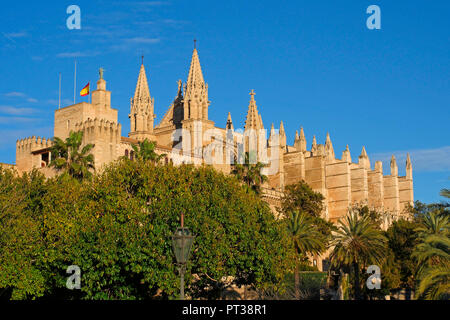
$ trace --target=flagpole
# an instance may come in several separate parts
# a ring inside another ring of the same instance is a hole
[[[76,97],[76,61],[75,59],[75,64],[74,79],[74,103],[75,105]]]
[[[59,74],[59,96],[58,109],[60,109],[61,105],[61,71]]]
[[[91,102],[91,92],[90,85],[90,81],[88,82],[89,86],[89,105]]]

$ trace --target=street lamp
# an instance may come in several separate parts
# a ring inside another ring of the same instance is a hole
[[[184,301],[184,274],[186,270],[186,264],[188,260],[190,251],[194,240],[194,236],[191,233],[189,229],[184,227],[184,215],[182,212],[181,217],[181,227],[177,228],[177,229],[172,237],[172,244],[181,278],[180,281],[180,299]]]

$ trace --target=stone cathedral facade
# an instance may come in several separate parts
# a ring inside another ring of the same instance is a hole
[[[230,173],[233,162],[240,160],[245,152],[254,152],[258,161],[269,164],[265,172],[269,179],[263,186],[263,196],[275,213],[285,186],[303,180],[325,196],[325,208],[323,215],[326,219],[335,222],[346,214],[349,206],[355,203],[362,203],[389,213],[386,223],[399,217],[406,205],[413,204],[413,182],[411,161],[408,154],[406,164],[406,176],[399,176],[396,158],[392,156],[389,175],[383,175],[382,163],[377,161],[372,165],[364,146],[357,160],[352,162],[348,146],[340,155],[336,155],[329,133],[324,144],[319,144],[313,136],[309,148],[303,129],[296,133],[293,145],[287,145],[285,131],[282,121],[277,131],[271,126],[268,139],[261,115],[258,111],[254,90],[251,91],[244,129],[235,131],[230,113],[221,128],[208,118],[209,101],[208,86],[203,77],[197,50],[194,49],[186,83],[179,80],[175,98],[161,120],[156,122],[154,99],[151,95],[144,65],[141,64],[134,96],[130,99],[130,131],[127,137],[123,136],[121,125],[118,121],[118,110],[111,107],[111,92],[107,90],[105,81],[101,75],[96,88],[92,93],[92,103],[82,102],[56,110],[54,117],[54,136],[66,139],[71,131],[84,131],[83,144],[92,143],[96,145],[92,151],[97,169],[123,156],[133,158],[132,145],[145,139],[155,141],[157,145],[156,152],[167,154],[165,162],[181,163],[210,164],[225,173]],[[52,139],[32,137],[18,140],[16,144],[16,170],[23,172],[38,168],[48,176],[56,174],[48,165],[51,160]]]

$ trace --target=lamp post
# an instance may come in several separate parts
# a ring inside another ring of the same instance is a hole
[[[182,212],[181,217],[181,227],[177,228],[177,229],[172,237],[172,244],[175,255],[177,261],[178,269],[180,273],[180,300],[184,300],[184,276],[186,269],[186,264],[188,260],[190,251],[194,240],[194,236],[191,233],[189,229],[184,227],[184,215]]]

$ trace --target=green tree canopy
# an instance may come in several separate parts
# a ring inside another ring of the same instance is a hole
[[[1,221],[0,288],[10,290],[13,298],[56,297],[95,299],[125,299],[178,298],[179,280],[171,245],[171,236],[179,225],[181,212],[185,212],[185,224],[196,236],[186,275],[186,295],[193,297],[217,298],[219,290],[224,284],[223,277],[229,277],[237,285],[245,284],[260,288],[278,283],[285,273],[293,270],[294,250],[284,224],[276,220],[265,202],[253,193],[247,193],[237,180],[207,167],[156,165],[151,162],[123,160],[110,165],[101,173],[95,174],[92,180],[80,181],[64,174],[47,180],[28,176],[11,178],[2,172],[0,180],[8,191],[17,187],[15,210],[11,211],[12,218]],[[65,289],[66,270],[69,265],[78,265],[81,269],[81,291]],[[0,197],[0,207],[8,206],[6,198]]]

